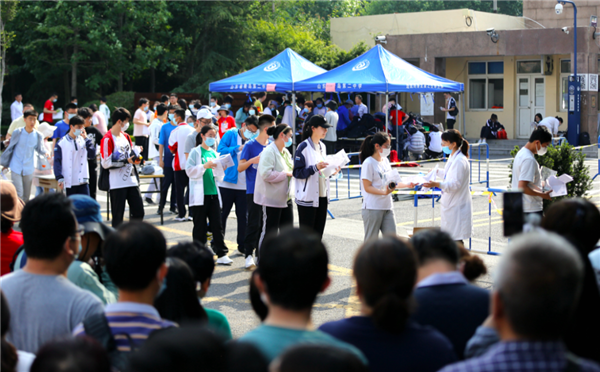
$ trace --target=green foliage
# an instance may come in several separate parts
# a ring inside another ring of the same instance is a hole
[[[544,166],[558,172],[557,175],[567,174],[573,177],[573,181],[567,184],[567,196],[552,198],[552,200],[544,200],[544,210],[553,203],[566,198],[583,197],[593,186],[589,171],[589,167],[585,165],[585,154],[579,150],[574,150],[573,146],[565,142],[557,147],[553,146],[548,146],[547,153],[543,156],[534,155],[540,167]],[[517,145],[511,152],[511,156],[514,158],[520,149]],[[512,184],[512,173],[513,161],[509,166],[511,170],[509,181]]]
[[[469,1],[433,1],[417,0],[395,1],[383,1],[371,0],[366,3],[362,15],[371,15],[397,13],[416,12],[444,10],[457,9],[461,9],[466,8],[478,11],[492,12],[493,8],[492,1],[473,0]],[[507,15],[522,16],[523,5],[522,0],[510,0],[508,1],[498,1],[498,13]]]

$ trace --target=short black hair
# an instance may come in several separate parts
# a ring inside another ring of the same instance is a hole
[[[529,139],[529,143],[532,143],[537,140],[541,143],[548,143],[552,141],[552,133],[550,133],[548,129],[544,126],[538,126],[531,134]]]
[[[177,97],[177,94],[173,92],[169,94],[171,95],[169,96],[174,97],[172,96]]]
[[[275,123],[276,122],[276,118],[274,116],[265,114],[266,115],[261,115],[258,119],[258,124],[259,128],[264,128],[265,126],[269,126]]]
[[[323,99],[324,98],[319,97],[315,99],[314,102],[315,102],[319,101],[324,102]]]
[[[138,103],[138,107],[140,107],[145,104],[149,103],[149,100],[146,98],[140,98]]]
[[[349,372],[367,372],[369,369],[361,360],[358,356],[351,351],[330,345],[303,344],[290,348],[283,353],[280,358],[279,372],[303,372],[307,371],[316,372],[336,372],[340,371]]]
[[[226,95],[223,100],[223,102],[232,103],[233,101],[233,96],[230,95]]]
[[[214,271],[215,265],[212,253],[204,245],[198,241],[194,241],[192,242],[182,242],[169,249],[167,253],[168,257],[173,257],[178,258],[186,262],[193,272],[196,280],[201,283],[212,277]]]
[[[177,104],[183,108],[183,109],[187,109],[188,107],[187,101],[185,99],[181,98],[179,98],[177,102]]]
[[[93,113],[91,109],[87,107],[81,107],[83,108],[79,108],[76,114],[84,119],[86,119],[93,116]]]
[[[460,258],[459,250],[456,243],[448,233],[437,230],[425,230],[417,233],[413,236],[411,241],[419,261],[419,265],[425,264],[428,260],[437,259],[442,259],[454,265],[458,265]]]
[[[277,235],[270,235],[265,239],[261,248],[260,264],[258,268],[260,278],[264,282],[271,302],[286,309],[295,310],[303,310],[310,309],[328,277],[328,254],[326,249],[318,235],[311,231],[290,228],[286,228]]]
[[[113,112],[111,117],[113,125],[114,124],[116,124],[119,120],[123,121],[130,120],[131,116],[130,112],[126,109],[122,107],[117,107]]]
[[[555,117],[562,125],[563,121],[562,117],[557,116]]]
[[[537,113],[535,116],[535,117],[539,117],[541,121],[542,119],[543,121],[543,117],[541,113]]]
[[[245,121],[246,126],[251,125],[257,128],[258,129],[259,125],[258,127],[259,120],[257,116],[255,115],[250,115],[245,119],[244,123]]]
[[[85,121],[81,116],[77,115],[69,119],[69,125],[71,126],[85,124]]]
[[[51,93],[50,97],[58,97],[58,94],[56,92],[52,92],[54,93]]]
[[[183,120],[185,119],[185,109],[184,109],[179,106],[178,107],[175,111],[174,114],[179,117]]]
[[[100,98],[100,102],[107,102],[106,96],[105,98],[104,96]]]
[[[65,109],[63,110],[67,111],[69,110],[76,109],[74,110],[78,109],[78,106],[73,103],[69,103],[65,105]]]
[[[30,116],[35,116],[37,119],[38,115],[38,112],[32,109],[30,110],[28,110],[24,111],[23,116],[25,118],[29,117]]]
[[[94,112],[98,111],[98,106],[96,104],[92,103],[93,104],[90,104],[89,108]]]
[[[22,212],[22,217],[19,225],[23,234],[25,250],[28,257],[40,259],[47,259],[51,260],[57,258],[61,253],[67,238],[76,236],[76,218],[72,210],[72,203],[63,193],[50,193],[41,195],[28,202],[25,206]]]
[[[358,94],[354,97],[357,98],[359,98],[362,102],[363,100],[363,99],[362,95]]]
[[[106,372],[112,371],[109,356],[105,349],[97,342],[93,339],[88,337],[65,337],[51,341],[43,345],[36,353],[36,357],[31,366],[30,372],[69,371]]]
[[[498,119],[498,116],[495,114],[491,114],[491,119]]]
[[[77,97],[73,96],[71,97],[71,101],[77,100]]]
[[[164,94],[163,94],[160,99],[161,100],[159,101],[164,103],[169,101],[169,96]]]
[[[132,290],[141,290],[147,288],[156,277],[157,272],[166,259],[166,241],[163,235],[156,227],[144,222],[135,221],[121,225],[116,232],[110,235],[105,241],[103,255],[107,272],[115,284],[119,289]]]
[[[161,116],[162,115],[166,112],[168,111],[168,107],[166,104],[162,103],[161,103],[156,106],[156,110],[157,116]]]

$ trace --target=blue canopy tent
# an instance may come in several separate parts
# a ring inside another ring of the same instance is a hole
[[[218,81],[209,84],[209,91],[214,92],[235,92],[248,94],[261,91],[285,93],[292,93],[292,107],[296,108],[295,92],[297,91],[296,86],[298,82],[318,75],[326,72],[326,70],[312,63],[291,49],[288,48],[271,59],[256,67],[243,73]],[[295,113],[293,127],[295,134]]]
[[[321,92],[325,93],[334,92],[369,92],[386,94],[386,108],[389,100],[388,93],[406,92],[413,93],[464,92],[464,84],[447,79],[422,70],[388,51],[378,44],[362,55],[332,70],[297,83],[295,87],[297,91]],[[389,119],[386,112],[386,128]]]

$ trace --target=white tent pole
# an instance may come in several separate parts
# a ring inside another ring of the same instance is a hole
[[[389,122],[389,110],[386,109],[386,111],[385,116],[386,114],[385,130],[387,133],[387,130]],[[390,93],[386,92],[386,107],[387,109],[389,99],[388,94]]]
[[[399,148],[399,127],[401,123],[398,123],[398,119],[396,119],[396,147],[397,154],[400,159]],[[398,103],[398,96],[397,92],[395,96],[396,98],[396,106]],[[397,106],[393,109],[396,109],[397,111]],[[396,115],[396,118],[398,117],[397,116],[398,112]]]
[[[463,137],[466,137],[466,129],[465,110],[465,98],[464,91],[459,95],[461,95],[462,105],[462,115],[463,131],[462,133]]]
[[[293,116],[292,120],[293,136],[293,145],[292,150],[293,148],[292,154],[295,155],[296,145],[296,97],[295,93],[296,92],[292,93],[292,102]],[[284,114],[285,116],[285,111]]]

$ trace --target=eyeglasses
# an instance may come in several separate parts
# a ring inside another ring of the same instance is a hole
[[[83,226],[79,226],[75,232],[75,235],[71,236],[71,239],[75,240],[79,239],[82,235],[84,235],[85,230]]]

